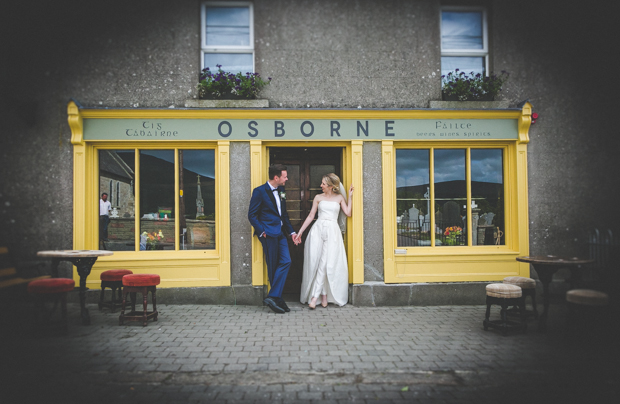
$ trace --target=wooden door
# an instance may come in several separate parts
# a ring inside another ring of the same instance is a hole
[[[322,176],[332,172],[341,177],[341,166],[342,148],[295,148],[275,147],[269,149],[270,164],[283,164],[287,166],[288,180],[286,184],[286,205],[291,223],[295,231],[299,230],[311,209],[314,197],[322,192],[320,187]],[[288,301],[299,301],[303,269],[304,243],[297,246],[289,238],[289,248],[291,255],[292,263],[283,292],[283,298]],[[304,233],[303,238],[304,242],[309,230],[308,228]]]

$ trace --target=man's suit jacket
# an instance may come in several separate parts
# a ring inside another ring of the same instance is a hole
[[[254,234],[260,237],[263,232],[268,236],[273,237],[277,237],[284,231],[285,235],[289,235],[294,232],[287,213],[285,200],[281,200],[281,216],[279,213],[275,198],[275,194],[267,182],[253,190],[248,213],[248,218],[255,231]],[[278,186],[278,194],[283,193],[285,188]]]

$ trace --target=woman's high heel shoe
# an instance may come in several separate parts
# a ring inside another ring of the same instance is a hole
[[[312,298],[309,304],[309,308],[313,310],[316,308],[316,302],[317,298]]]
[[[322,295],[322,299],[321,306],[325,308],[328,306],[328,303],[326,295]]]

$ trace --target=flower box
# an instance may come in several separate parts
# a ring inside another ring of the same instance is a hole
[[[226,72],[221,69],[221,65],[217,65],[218,71],[213,74],[207,66],[201,73],[198,86],[197,85],[199,99],[204,100],[248,100],[255,99],[260,91],[265,85],[270,84],[271,78],[266,81],[262,79],[258,73],[253,73],[247,72],[244,76],[241,72],[235,73]]]
[[[470,95],[465,99],[460,99],[458,95],[454,94],[448,94],[444,91],[442,91],[442,100],[445,101],[494,101],[494,96],[491,94],[485,94],[481,96],[477,97],[472,96]]]

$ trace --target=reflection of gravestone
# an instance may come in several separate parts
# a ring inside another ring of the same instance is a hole
[[[478,245],[477,241],[478,239],[478,232],[479,218],[479,213],[480,209],[474,208],[472,208],[472,244],[474,245]]]
[[[491,212],[489,212],[482,215],[480,216],[483,217],[484,217],[487,225],[492,225],[495,214]]]
[[[409,221],[412,222],[417,222],[418,220],[419,214],[419,210],[414,206],[408,210]]]
[[[406,209],[401,216],[401,223],[404,224],[408,223],[409,219],[408,212]]]
[[[457,226],[462,227],[463,225],[463,221],[460,214],[460,209],[458,204],[453,201],[449,201],[444,204],[443,209],[443,224],[442,226],[445,231],[446,226],[447,227]]]
[[[437,211],[435,214],[435,224],[438,228],[442,229],[446,228],[443,226],[443,215],[441,211]]]
[[[414,206],[408,210],[410,228],[415,231],[418,231],[419,223],[419,218],[418,220],[419,214],[419,210]]]
[[[493,244],[493,235],[492,230],[494,226],[488,221],[490,217],[491,221],[495,215],[492,213],[487,213],[482,215],[481,214],[478,221],[477,238],[477,245],[489,245]],[[487,231],[489,229],[492,231]]]

